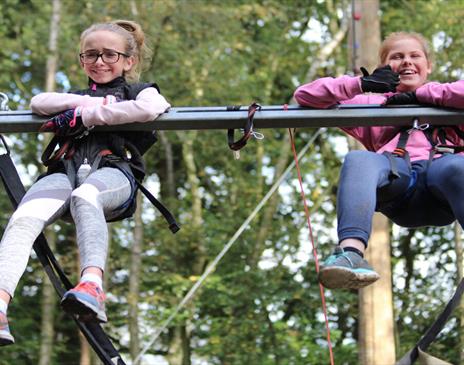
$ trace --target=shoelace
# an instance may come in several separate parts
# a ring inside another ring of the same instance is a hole
[[[351,267],[354,267],[354,265],[352,261],[349,257],[347,252],[344,252],[339,255],[340,256],[346,259],[349,263]]]

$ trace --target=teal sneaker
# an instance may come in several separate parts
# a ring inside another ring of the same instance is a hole
[[[5,346],[7,345],[14,344],[14,339],[10,332],[10,331],[6,314],[0,311],[0,346]]]
[[[354,289],[358,289],[371,284],[378,280],[380,277],[368,263],[368,262],[355,252],[348,251],[344,251],[341,247],[337,246],[335,250],[321,266],[318,277],[321,284],[325,287],[331,289],[341,288]]]

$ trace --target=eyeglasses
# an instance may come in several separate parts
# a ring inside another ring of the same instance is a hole
[[[84,52],[79,54],[80,60],[85,64],[91,64],[96,63],[99,57],[101,57],[102,61],[107,64],[113,64],[119,61],[121,55],[125,57],[130,57],[127,54],[112,50],[107,50],[100,53],[93,51]]]

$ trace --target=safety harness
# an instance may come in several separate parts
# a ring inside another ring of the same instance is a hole
[[[395,178],[399,177],[395,156],[406,159],[411,170],[411,164],[406,146],[410,135],[413,131],[422,131],[431,145],[427,166],[432,162],[436,154],[452,154],[464,151],[464,145],[446,142],[451,140],[464,141],[464,132],[460,130],[457,126],[434,126],[427,124],[419,124],[419,119],[414,117],[412,128],[408,127],[404,128],[400,131],[400,136],[396,147],[393,152],[384,152],[390,159],[391,173],[390,177]],[[443,328],[454,310],[459,306],[464,290],[464,278],[458,285],[454,294],[443,310],[430,327],[422,337],[411,350],[406,353],[395,365],[411,365],[418,359],[424,364],[449,364],[426,353],[425,351],[436,338]],[[408,191],[414,188],[415,180],[415,174],[412,174],[411,181]],[[447,140],[447,132],[455,132],[455,136],[450,136]]]
[[[454,140],[464,141],[464,132],[454,125],[452,126],[438,126],[430,125],[427,123],[419,124],[419,118],[414,118],[412,128],[408,127],[403,128],[400,132],[400,136],[396,147],[393,152],[389,153],[390,152],[384,153],[390,158],[391,168],[391,174],[395,177],[399,177],[398,171],[393,156],[397,156],[407,159],[409,167],[411,165],[408,152],[406,147],[410,134],[414,131],[422,131],[431,145],[431,149],[429,154],[428,165],[432,162],[436,154],[452,154],[462,152],[464,151],[464,144],[447,143],[447,132],[454,132],[455,136]]]
[[[42,163],[49,168],[46,175],[57,172],[65,172],[74,188],[76,184],[76,172],[82,164],[89,164],[91,173],[103,166],[109,166],[119,169],[128,179],[131,185],[131,196],[122,206],[117,208],[116,217],[110,221],[120,220],[132,216],[136,207],[136,193],[138,188],[160,212],[168,223],[169,228],[173,233],[177,232],[180,228],[171,212],[147,189],[141,184],[145,174],[145,168],[142,156],[157,140],[156,132],[133,131],[115,132],[104,132],[88,129],[84,127],[72,133],[63,136],[55,135],[42,154]],[[72,92],[76,94],[110,98],[114,101],[135,100],[139,92],[148,87],[154,87],[159,91],[158,85],[151,83],[128,84],[123,77],[119,77],[107,84],[97,84],[89,79],[89,88]]]

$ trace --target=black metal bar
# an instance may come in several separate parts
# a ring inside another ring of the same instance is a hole
[[[264,128],[309,128],[330,127],[407,125],[413,118],[418,117],[422,123],[428,123],[438,125],[455,125],[464,123],[464,110],[450,109],[412,105],[406,106],[384,107],[377,105],[342,105],[329,109],[315,109],[292,106],[274,105],[276,106],[263,106],[261,110],[256,112],[254,119],[255,129]],[[247,112],[248,106],[241,107],[236,110],[222,106],[217,107],[182,107],[172,108],[154,121],[146,123],[132,123],[123,125],[107,127],[97,127],[102,130],[197,130],[216,129],[221,130],[243,128],[248,117]],[[42,116],[38,116],[27,111],[0,111],[0,133],[31,132],[38,132],[39,127],[47,118]]]

